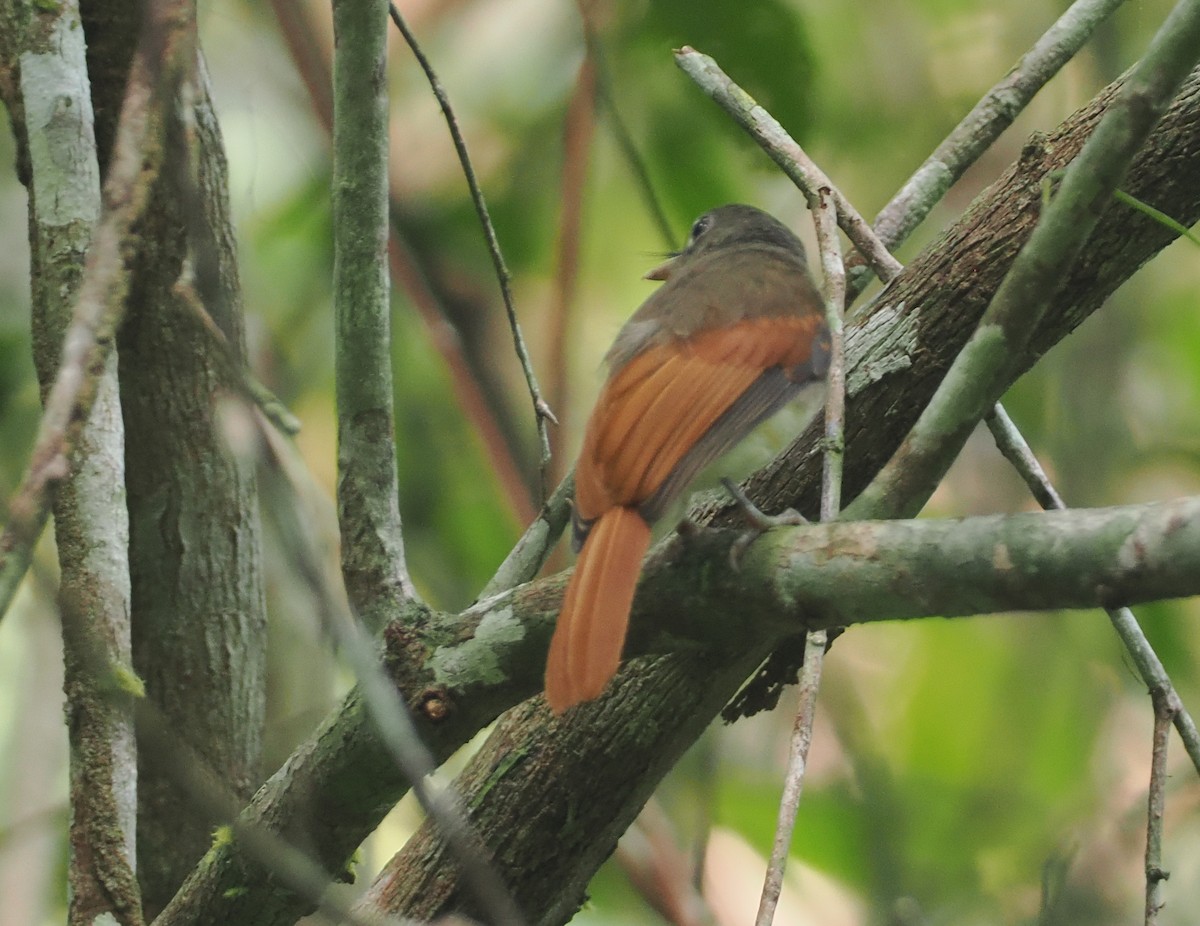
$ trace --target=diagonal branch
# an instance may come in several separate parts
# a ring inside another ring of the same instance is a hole
[[[516,354],[521,365],[532,404],[541,447],[542,499],[547,495],[551,449],[548,424],[557,423],[550,407],[542,396],[517,316],[511,289],[511,277],[504,260],[485,199],[447,95],[435,71],[394,3],[389,3],[390,15],[424,72],[445,119],[484,234],[503,300]]]
[[[1099,25],[1121,6],[1124,0],[1076,0],[1008,73],[984,95],[884,207],[873,222],[876,233],[889,247],[896,248],[919,225],[950,188],[1001,134],[1047,82],[1082,49]]]
[[[1146,140],[1200,55],[1200,2],[1185,0],[1175,8],[1064,176],[1060,187],[992,300],[975,334],[956,358],[932,400],[886,467],[846,511],[845,517],[897,517],[915,514],[925,503],[975,427],[1011,383],[1032,334],[1065,283],[1064,270],[1075,262],[1097,221]]]
[[[1198,773],[1200,773],[1200,732],[1190,714],[1185,708],[1164,666],[1129,608],[1108,609],[1108,615],[1152,696],[1168,706],[1171,718]],[[987,423],[1002,454],[1011,462],[1042,507],[1048,510],[1066,510],[1066,505],[1046,476],[1036,458],[1002,406],[997,405],[987,418]],[[1155,711],[1161,710],[1156,700]]]
[[[675,52],[676,64],[749,133],[792,181],[802,189],[829,187],[836,210],[838,224],[881,279],[892,279],[899,271],[900,265],[879,243],[865,220],[775,119],[741,88],[730,79],[713,59],[685,45]]]

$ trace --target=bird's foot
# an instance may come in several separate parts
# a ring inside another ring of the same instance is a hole
[[[740,563],[746,549],[760,536],[771,528],[782,526],[796,526],[809,523],[805,517],[794,510],[789,508],[777,515],[767,515],[751,501],[740,487],[727,478],[722,478],[721,483],[734,501],[750,527],[735,540],[730,549],[730,564],[736,570],[740,570]]]

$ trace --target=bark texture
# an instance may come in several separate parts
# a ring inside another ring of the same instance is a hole
[[[258,784],[265,697],[265,607],[260,556],[260,527],[252,457],[230,446],[223,416],[233,404],[219,344],[205,335],[193,308],[198,300],[226,336],[240,362],[243,339],[240,296],[228,209],[224,154],[201,61],[197,60],[189,81],[193,101],[187,126],[177,121],[168,132],[168,168],[159,179],[131,266],[132,282],[126,322],[118,338],[121,403],[125,424],[133,615],[133,660],[150,697],[179,735],[237,795],[247,799]],[[171,776],[171,756],[139,755],[138,824],[138,874],[148,917],[162,908],[210,845],[214,821],[197,810]],[[91,0],[83,7],[102,167],[111,148],[112,120],[118,109],[142,4]]]

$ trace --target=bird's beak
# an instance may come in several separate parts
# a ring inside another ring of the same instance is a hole
[[[680,255],[676,254],[671,256],[665,261],[645,273],[643,278],[647,280],[662,281],[669,280],[674,264]]]

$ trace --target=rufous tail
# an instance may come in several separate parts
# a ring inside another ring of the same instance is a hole
[[[650,543],[650,527],[634,508],[615,507],[608,510],[593,524],[568,584],[548,655],[546,674],[546,698],[554,713],[559,714],[575,704],[598,697],[617,670],[622,652],[631,607],[642,561]]]

